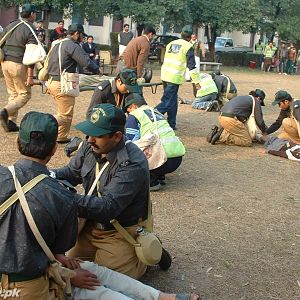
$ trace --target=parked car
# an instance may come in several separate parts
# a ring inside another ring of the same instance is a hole
[[[233,40],[232,38],[218,37],[216,38],[215,47],[215,52],[241,52],[245,53],[249,52],[253,52],[253,48],[249,47],[241,46],[234,46]]]
[[[156,36],[153,40],[150,46],[149,57],[148,55],[149,60],[157,60],[161,62],[162,64],[164,56],[164,51],[166,51],[161,49],[165,49],[167,44],[174,40],[179,39],[179,37],[178,36],[168,35],[156,35]]]

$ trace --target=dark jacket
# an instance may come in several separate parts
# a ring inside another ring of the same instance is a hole
[[[276,131],[281,127],[283,119],[291,116],[291,109],[289,108],[286,110],[280,110],[279,116],[278,117],[274,123],[267,129],[266,133],[269,134],[270,134]]]
[[[84,51],[88,54],[91,59],[94,59],[96,55],[99,55],[99,50],[97,48],[95,43],[90,43],[92,44],[87,43],[83,43],[82,47]],[[94,56],[90,56],[90,54],[94,54]],[[90,44],[91,46],[91,47],[89,46]]]
[[[61,55],[62,67],[61,65],[62,70],[60,71],[66,70],[66,72],[74,73],[78,71],[77,70],[78,65],[83,67],[87,67],[90,70],[96,74],[99,74],[99,67],[89,58],[87,53],[72,39],[68,38],[61,43]],[[60,75],[59,62],[59,49],[60,43],[54,46],[49,56],[49,61],[48,68],[50,76],[56,76]]]
[[[50,36],[50,40],[51,44],[54,40],[56,40],[60,37],[65,37],[67,32],[67,31],[64,27],[62,30],[58,27],[56,28],[51,32]]]
[[[91,219],[96,219],[103,224],[104,228],[111,230],[113,228],[109,221],[115,218],[124,226],[129,226],[137,224],[139,218],[146,219],[147,217],[149,194],[149,173],[148,162],[143,153],[134,143],[121,141],[117,147],[106,155],[109,165],[104,171],[99,180],[99,191],[102,195],[100,199],[87,196],[78,196],[77,201],[79,209],[79,215]],[[84,190],[87,194],[95,179],[96,162],[100,163],[100,170],[104,163],[94,153],[89,143],[85,141],[67,166],[54,170],[57,178],[67,180],[74,185],[83,184]],[[86,210],[85,206],[90,206],[90,210]],[[97,194],[95,189],[93,195]]]
[[[88,108],[86,114],[86,119],[90,116],[92,109],[95,105],[103,103],[109,103],[123,107],[125,97],[129,94],[122,94],[118,92],[116,85],[115,80],[112,81],[106,80],[96,87],[93,94]]]
[[[230,114],[237,117],[237,119],[244,123],[245,122],[247,121],[251,114],[252,113],[253,101],[251,96],[237,96],[232,99],[221,108],[221,112],[225,113]],[[256,123],[260,130],[264,133],[266,132],[267,128],[263,119],[263,115],[260,102],[257,100],[255,100],[255,105],[254,114]]]
[[[42,236],[52,252],[56,254],[64,253],[75,245],[77,234],[77,208],[74,199],[74,194],[67,190],[54,179],[48,176],[25,194],[31,213]],[[39,245],[32,233],[22,209],[19,201],[17,201],[0,216],[0,273],[11,274],[16,274],[24,276],[38,277],[46,273],[49,264],[49,260]],[[24,159],[19,159],[15,165],[16,174],[22,186],[33,178],[40,174],[44,174],[49,175],[49,171],[45,166],[33,161]],[[11,173],[6,167],[0,166],[0,205],[6,201],[9,197],[15,193],[15,187]]]
[[[235,84],[233,82],[228,76],[220,75],[216,75],[214,79],[215,82],[218,89],[219,94],[228,92],[227,91],[228,80],[229,78],[230,82],[230,86],[229,93],[236,93],[237,91]],[[228,79],[227,78],[228,77]]]
[[[10,34],[6,40],[3,48],[5,56],[4,59],[6,61],[12,61],[18,63],[22,63],[23,58],[26,46],[26,44],[37,44],[37,41],[34,36],[31,30],[25,24],[21,24]],[[15,20],[8,25],[0,37],[4,36],[6,32],[13,28],[16,24],[20,23],[20,20]],[[32,23],[26,19],[22,19],[29,24],[34,31],[35,29]]]

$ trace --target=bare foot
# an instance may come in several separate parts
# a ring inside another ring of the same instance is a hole
[[[159,300],[177,300],[176,295],[177,294],[170,294],[160,293],[159,298]],[[190,296],[189,300],[199,300],[201,299],[200,296],[194,293],[191,293]]]

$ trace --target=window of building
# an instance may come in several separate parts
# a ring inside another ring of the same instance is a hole
[[[89,20],[89,25],[94,26],[103,26],[103,16],[99,16],[99,17]]]

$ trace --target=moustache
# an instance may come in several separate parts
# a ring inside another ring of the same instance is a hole
[[[93,147],[97,149],[99,149],[99,148],[95,143],[91,142],[88,143]]]

